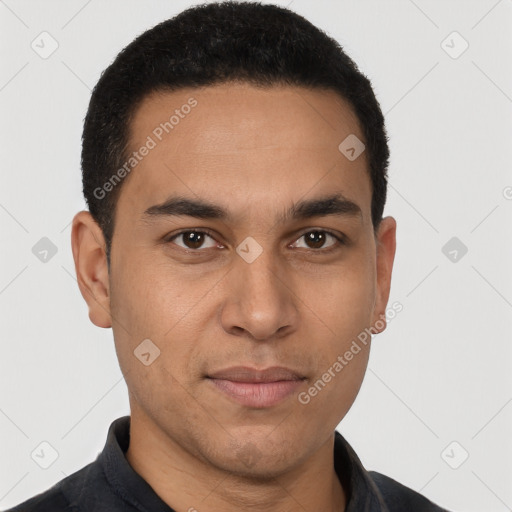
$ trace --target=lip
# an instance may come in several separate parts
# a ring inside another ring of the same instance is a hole
[[[271,367],[259,370],[254,368],[243,366],[237,366],[215,372],[207,376],[217,390],[233,399],[238,403],[247,407],[260,408],[272,407],[280,403],[293,394],[306,378],[299,373],[284,367]]]
[[[209,378],[228,380],[235,382],[255,383],[299,380],[304,379],[304,376],[297,372],[288,368],[280,366],[274,366],[263,369],[259,369],[246,366],[235,366],[224,369],[208,374]]]

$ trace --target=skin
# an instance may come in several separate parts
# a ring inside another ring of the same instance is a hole
[[[350,133],[365,141],[359,124],[349,105],[334,92],[286,86],[260,88],[237,82],[202,88],[152,94],[141,103],[131,125],[131,148],[139,148],[155,128],[192,96],[199,104],[148,154],[124,180],[117,208],[109,274],[102,232],[87,211],[79,212],[73,219],[72,244],[79,286],[94,325],[113,329],[116,351],[129,391],[131,414],[131,440],[126,458],[167,504],[178,511],[337,511],[345,509],[347,494],[333,468],[334,430],[351,407],[360,388],[368,362],[369,343],[306,406],[297,400],[297,393],[308,390],[350,346],[354,338],[385,315],[395,251],[396,223],[392,217],[384,217],[376,234],[371,219],[372,189],[366,152],[351,162],[337,148]],[[240,405],[211,385],[205,374],[237,364],[261,368],[277,365],[294,368],[307,377],[296,393],[275,406],[257,409]],[[145,220],[142,213],[149,207],[163,202],[172,194],[206,200],[227,209],[231,218],[224,220],[177,216]],[[360,206],[362,215],[328,216],[278,222],[282,215],[296,201],[329,195],[336,191]],[[134,349],[147,337],[162,351],[149,367],[134,357]],[[250,265],[234,249],[250,235],[264,250]],[[193,247],[182,237],[168,239],[182,229],[210,229],[214,235]],[[305,234],[323,229],[348,238],[346,246],[327,234],[323,243],[308,244]]]

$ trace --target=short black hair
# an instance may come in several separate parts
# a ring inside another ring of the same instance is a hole
[[[194,6],[144,32],[122,50],[102,74],[92,93],[84,124],[81,159],[84,195],[91,214],[100,227],[105,237],[107,261],[110,267],[110,254],[115,222],[116,205],[122,185],[102,188],[129,159],[130,123],[139,104],[151,93],[240,81],[259,86],[291,85],[335,91],[350,104],[356,115],[364,135],[372,188],[371,212],[374,229],[380,224],[386,199],[389,150],[383,115],[368,78],[364,75],[336,41],[303,17],[283,7],[255,2],[225,1]]]

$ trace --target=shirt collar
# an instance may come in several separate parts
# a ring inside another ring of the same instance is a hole
[[[98,457],[98,461],[102,466],[106,478],[113,491],[122,499],[137,509],[144,512],[175,512],[156,493],[152,488],[131,466],[125,457],[130,441],[130,416],[125,416],[117,419],[110,425],[104,449]],[[335,430],[334,453],[334,464],[336,473],[347,491],[347,503],[346,512],[389,512],[379,491],[355,452],[349,444],[339,432]]]
[[[348,495],[346,510],[345,512],[389,512],[380,492],[353,449],[343,436],[337,431],[335,431],[334,456],[334,462],[335,470],[341,482],[346,484]]]
[[[104,449],[98,458],[103,467],[105,475],[114,493],[140,511],[149,512],[176,512],[167,505],[156,493],[153,489],[131,466],[126,458],[126,453],[130,440],[130,416],[125,416],[117,419],[110,425]]]

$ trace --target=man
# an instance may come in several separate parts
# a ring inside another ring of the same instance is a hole
[[[353,404],[366,370],[372,335],[385,329],[395,245],[396,221],[382,215],[386,197],[388,150],[383,117],[370,84],[336,42],[301,17],[279,6],[226,2],[194,7],[142,34],[118,55],[102,76],[94,90],[84,125],[82,161],[84,194],[90,211],[79,212],[73,219],[72,246],[79,286],[94,325],[113,329],[116,351],[129,391],[131,415],[112,422],[104,450],[95,461],[11,511],[267,511],[347,511],[414,512],[442,510],[422,496],[381,474],[366,471],[346,440],[335,429]]]

